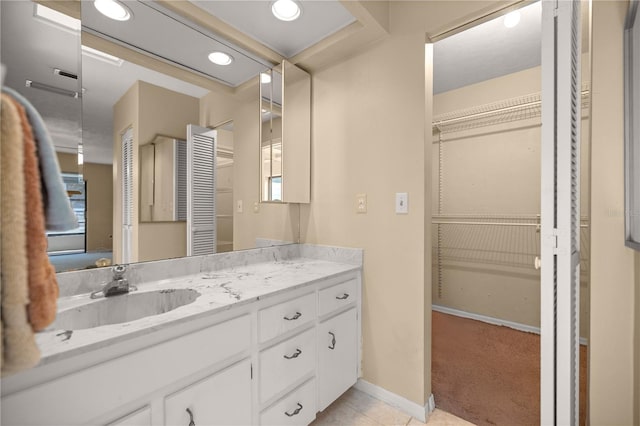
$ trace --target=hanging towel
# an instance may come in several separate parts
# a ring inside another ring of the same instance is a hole
[[[78,227],[77,219],[73,211],[61,176],[60,169],[52,141],[41,116],[28,100],[14,90],[3,86],[2,91],[10,95],[25,108],[35,137],[41,175],[46,222],[46,229],[53,231],[67,231]]]
[[[2,93],[0,111],[0,129],[1,161],[0,184],[2,213],[1,214],[1,227],[2,231],[0,245],[2,268],[2,275],[0,280],[2,329],[3,345],[1,370],[3,375],[14,373],[24,369],[32,367],[38,363],[40,356],[31,326],[28,321],[27,306],[29,302],[26,243],[26,217],[23,166],[23,138],[19,114],[9,97]]]
[[[26,225],[29,303],[28,309],[29,321],[34,331],[39,331],[45,328],[55,320],[57,308],[57,299],[59,291],[54,268],[50,263],[47,252],[47,241],[42,200],[39,170],[35,142],[25,109],[19,103],[13,102],[20,116],[24,145],[24,166],[26,209],[29,215]]]

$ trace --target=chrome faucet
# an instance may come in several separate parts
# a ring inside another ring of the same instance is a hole
[[[128,265],[115,265],[112,269],[113,273],[113,277],[111,281],[105,285],[102,289],[91,293],[90,298],[97,298],[101,296],[108,297],[121,294],[125,294],[132,290],[136,289],[135,287],[130,285],[128,281],[124,276]]]

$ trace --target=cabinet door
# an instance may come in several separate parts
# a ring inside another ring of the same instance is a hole
[[[322,411],[350,387],[355,384],[357,377],[357,325],[356,308],[347,311],[320,324],[318,335],[319,368],[318,372],[319,392],[319,409]]]
[[[187,387],[165,398],[165,425],[180,425],[189,426],[191,419],[196,426],[209,425],[247,425],[251,423],[251,365],[249,360],[247,359]]]

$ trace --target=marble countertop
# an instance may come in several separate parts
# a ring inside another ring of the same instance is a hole
[[[50,328],[36,335],[36,340],[42,354],[41,365],[94,350],[161,329],[252,302],[259,299],[276,295],[284,291],[311,285],[318,280],[361,269],[360,265],[302,257],[292,259],[264,262],[198,273],[174,278],[139,284],[133,294],[172,289],[192,289],[201,294],[191,303],[162,314],[148,316],[134,321],[91,328],[70,330]],[[64,297],[58,299],[58,313],[90,303],[100,303],[104,298],[90,299],[89,293]]]

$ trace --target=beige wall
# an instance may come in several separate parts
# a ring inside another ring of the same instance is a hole
[[[623,28],[628,2],[606,1],[594,1],[593,5],[592,84],[592,139],[591,257],[591,314],[589,356],[589,376],[590,384],[589,407],[591,424],[626,425],[633,424],[634,338],[634,252],[624,246],[623,117]]]
[[[304,242],[364,248],[363,343],[363,374],[365,380],[422,405],[431,393],[431,311],[431,229],[431,207],[429,201],[431,194],[431,97],[424,94],[431,89],[429,52],[425,53],[425,34],[435,34],[472,20],[490,10],[506,6],[508,2],[459,1],[455,2],[409,2],[395,1],[388,4],[390,36],[358,54],[325,69],[312,73],[312,176],[311,205],[301,205],[301,237]],[[409,215],[395,215],[394,210],[395,192],[409,192]],[[359,193],[367,193],[368,213],[355,214],[355,195]]]
[[[241,199],[243,203],[243,213],[238,213],[234,208],[233,229],[233,250],[254,248],[256,238],[264,238],[289,241],[298,241],[299,216],[298,205],[290,204],[264,203],[258,205],[258,212],[254,212],[254,205],[259,202],[259,186],[260,182],[259,167],[259,135],[260,115],[258,86],[254,85],[235,95],[222,94],[213,92],[200,99],[200,124],[204,126],[216,126],[233,119],[234,126],[233,206]]]
[[[434,213],[441,209],[442,214],[471,214],[477,220],[481,215],[532,216],[540,214],[540,164],[541,118],[537,117],[461,131],[443,133],[434,135],[432,205]],[[533,255],[539,256],[539,235],[534,228],[444,225],[441,229],[442,246],[449,249],[443,253],[444,262],[439,275],[434,256],[434,266],[432,296],[435,304],[540,328],[540,272],[534,269]],[[434,115],[449,113],[531,94],[539,94],[541,89],[541,67],[529,69],[446,92],[434,96]],[[589,172],[589,129],[588,110],[584,109],[582,125],[581,215],[588,216]],[[588,262],[584,261],[581,273],[581,337],[588,337],[588,277]],[[583,81],[589,81],[589,54],[583,56]],[[478,251],[450,250],[456,248],[479,247]],[[584,243],[588,244],[588,231],[583,231]],[[441,194],[438,189],[440,173],[442,177]],[[470,259],[487,259],[476,263]],[[528,253],[521,257],[515,253]],[[436,142],[442,140],[440,148]],[[489,253],[480,250],[494,251]]]
[[[108,251],[112,249],[113,218],[112,213],[113,192],[112,187],[112,169],[111,165],[92,163],[83,163],[83,176],[86,182],[86,251]],[[73,173],[78,173],[77,155],[65,153],[57,153],[62,172]]]
[[[157,134],[186,140],[186,126],[191,123],[196,125],[199,114],[199,99],[180,94],[139,80],[114,106],[114,185],[118,188],[114,193],[114,217],[118,218],[114,223],[114,262],[120,262],[120,239],[119,230],[121,226],[120,211],[120,187],[121,183],[118,170],[121,152],[120,135],[131,125],[134,130],[133,175],[139,177],[139,163],[138,146],[150,143]],[[133,213],[134,217],[133,234],[133,261],[144,261],[180,257],[186,256],[186,222],[139,223],[139,181],[134,178],[133,193]]]
[[[430,342],[425,341],[426,328],[430,328],[430,304],[424,303],[428,298],[429,279],[425,280],[425,251],[424,228],[425,202],[424,126],[425,118],[425,63],[424,32],[402,33],[403,19],[413,10],[410,3],[390,5],[391,36],[361,54],[312,75],[312,204],[301,206],[301,235],[304,242],[364,248],[363,341],[363,378],[390,391],[423,405],[430,393]],[[395,192],[408,192],[410,213],[406,215],[395,215],[394,210]],[[355,213],[355,195],[359,193],[367,193],[368,213],[360,214]],[[398,64],[402,64],[402,76],[398,79]]]

